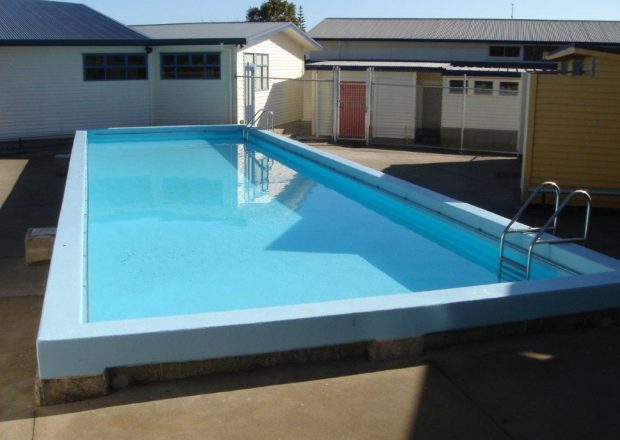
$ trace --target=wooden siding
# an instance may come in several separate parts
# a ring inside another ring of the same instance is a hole
[[[153,116],[153,125],[189,125],[212,124],[224,124],[232,122],[231,80],[232,76],[231,67],[231,49],[220,46],[164,46],[154,50],[150,57],[150,76],[152,84]],[[200,79],[191,80],[185,79],[161,79],[160,70],[160,55],[167,53],[190,53],[193,52],[215,52],[220,53],[221,73],[220,79],[212,79],[208,80]]]
[[[289,37],[283,34],[279,34],[240,51],[237,56],[237,71],[240,76],[244,75],[243,53],[269,54],[269,74],[271,78],[269,90],[263,91],[256,91],[255,111],[265,108],[274,113],[276,126],[290,122],[301,121],[303,116],[303,96],[304,90],[303,81],[295,81],[303,78],[305,69],[304,60],[304,49]],[[239,122],[244,119],[244,78],[237,78],[237,118]]]
[[[587,188],[593,190],[595,204],[603,206],[620,206],[620,200],[596,195],[596,191],[620,191],[620,56],[601,53],[596,55],[596,69],[593,77],[588,71],[583,75],[540,74],[533,76],[530,91],[530,107],[528,119],[528,136],[525,154],[522,187],[523,197],[527,197],[528,189],[545,180],[555,180],[564,188]],[[592,57],[583,60],[587,70],[591,65]]]
[[[143,47],[6,47],[0,48],[0,140],[10,140],[22,137],[38,137],[62,135],[70,135],[81,129],[129,126],[142,126],[150,124],[150,99],[149,80],[127,81],[83,81],[83,53],[145,53]],[[149,76],[155,75],[151,68]]]
[[[474,81],[493,81],[493,91],[491,95],[476,95],[472,89],[467,91],[465,114],[465,127],[470,129],[503,130],[515,131],[519,130],[521,118],[521,81],[517,78],[504,78],[472,77],[468,79],[470,88],[474,87]],[[449,89],[449,80],[464,80],[460,77],[444,77],[442,100],[442,120],[441,127],[446,128],[461,128],[462,122],[463,94],[450,94]],[[501,82],[519,82],[519,95],[500,95],[498,91]]]
[[[383,138],[411,140],[415,137],[416,117],[416,72],[375,72],[373,84],[372,111],[371,136],[377,138]]]

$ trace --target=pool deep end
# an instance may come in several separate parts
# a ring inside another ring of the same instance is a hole
[[[368,350],[374,358],[419,352],[421,345],[415,337],[427,334],[620,307],[620,262],[575,245],[541,246],[537,253],[552,263],[576,271],[581,275],[524,282],[495,284],[305,304],[182,315],[91,322],[87,321],[88,301],[83,289],[87,276],[85,267],[86,207],[86,166],[87,132],[77,132],[75,140],[51,266],[37,344],[40,403],[51,403],[98,395],[108,391],[106,370],[114,368],[155,365],[227,358],[242,360],[231,364],[251,366],[302,358],[317,359],[350,357]],[[275,146],[417,204],[497,238],[508,220],[493,214],[276,135],[252,130],[249,138],[266,141]],[[242,138],[242,126],[212,126],[99,130],[93,133],[98,136],[138,135],[156,138],[158,134],[207,133]],[[192,363],[182,372],[176,367],[146,367],[147,377],[163,379],[221,369],[208,361],[201,368]],[[527,237],[516,236],[511,243],[521,249],[527,244]],[[407,341],[397,346],[366,341],[388,341],[403,338]],[[252,355],[263,355],[263,360],[247,361]],[[315,347],[340,346],[319,351]],[[297,349],[290,356],[281,353]]]

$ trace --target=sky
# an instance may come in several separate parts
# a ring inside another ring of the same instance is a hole
[[[352,0],[346,1],[324,0],[301,0],[293,2],[304,7],[308,31],[325,17],[354,17],[487,18],[511,18],[511,4],[514,3],[514,18],[541,19],[620,20],[620,0],[477,0],[473,1],[453,0],[432,1],[426,0]],[[87,5],[125,24],[140,24],[211,21],[244,21],[247,7],[260,5],[262,0],[85,0],[63,0]]]

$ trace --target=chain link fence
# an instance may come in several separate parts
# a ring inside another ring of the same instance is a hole
[[[303,121],[307,123],[305,132],[298,135],[339,140],[360,141],[370,145],[388,144],[432,147],[473,152],[485,151],[518,154],[521,148],[525,126],[525,111],[526,103],[524,92],[527,86],[527,80],[518,76],[450,76],[437,73],[421,73],[401,71],[340,71],[336,69],[327,71],[307,71],[303,81]]]

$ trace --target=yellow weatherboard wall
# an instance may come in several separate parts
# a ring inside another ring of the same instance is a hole
[[[591,191],[595,205],[620,207],[620,54],[576,48],[570,48],[553,55],[554,60],[565,63],[566,73],[534,73],[531,80],[527,138],[524,160],[522,187],[522,197],[527,197],[531,189],[544,180],[556,181],[563,189],[585,188]],[[583,67],[582,74],[572,74],[576,60],[581,60]]]

